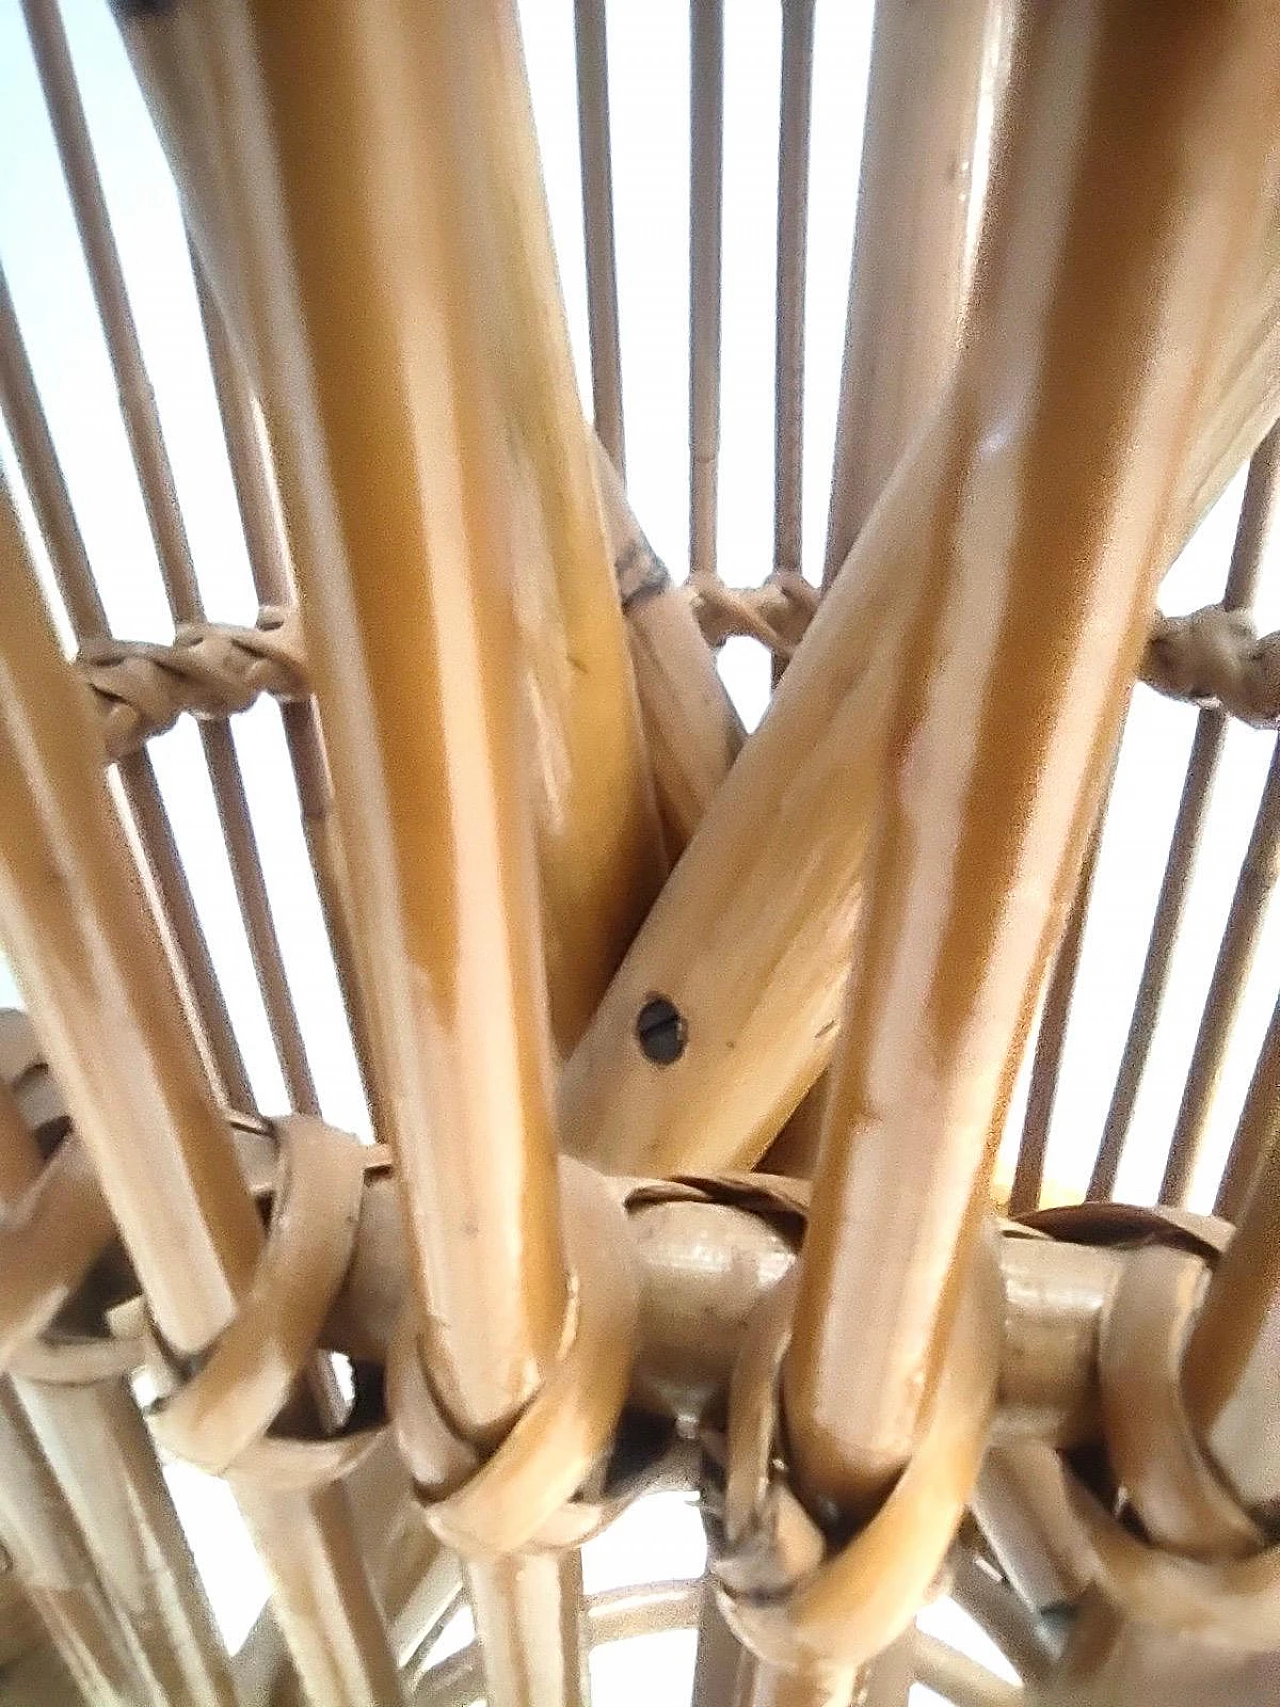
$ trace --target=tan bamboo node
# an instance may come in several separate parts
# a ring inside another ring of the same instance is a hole
[[[849,1540],[832,1548],[779,1472],[778,1384],[788,1341],[793,1286],[789,1279],[776,1289],[749,1328],[730,1388],[724,1518],[727,1552],[714,1566],[722,1609],[737,1638],[761,1660],[787,1671],[858,1668],[884,1650],[910,1625],[938,1575],[960,1524],[982,1459],[995,1406],[1000,1344],[1001,1284],[992,1235],[981,1243],[930,1398],[920,1439],[912,1458],[877,1513]]]
[[[1280,635],[1259,636],[1248,613],[1213,605],[1178,618],[1157,617],[1143,658],[1142,675],[1147,684],[1166,695],[1208,706],[1214,705],[1255,726],[1274,726],[1280,719]]]
[[[125,641],[107,637],[86,640],[76,663],[102,708],[104,735],[109,759],[114,762],[139,749],[146,741],[170,728],[185,711],[207,718],[225,718],[247,709],[264,692],[286,701],[306,699],[310,692],[297,613],[289,607],[265,607],[254,629],[198,622],[179,627],[172,645]]]
[[[529,1551],[556,1551],[577,1547],[608,1520],[607,1505],[581,1493],[610,1450],[629,1385],[640,1297],[625,1214],[608,1182],[588,1167],[562,1157],[560,1171],[571,1293],[560,1354],[554,1368],[500,1444],[486,1456],[454,1428],[432,1390],[408,1316],[393,1345],[387,1366],[387,1402],[401,1446],[436,1536],[466,1558],[494,1557]]]

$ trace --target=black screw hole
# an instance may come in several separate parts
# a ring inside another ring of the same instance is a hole
[[[678,1060],[683,1053],[687,1042],[687,1027],[685,1019],[668,997],[656,995],[646,1000],[636,1019],[636,1035],[642,1051],[648,1060],[659,1065],[669,1065]]]

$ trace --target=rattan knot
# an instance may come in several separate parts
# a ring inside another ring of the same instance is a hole
[[[180,627],[171,646],[106,638],[86,641],[77,660],[79,669],[101,705],[107,755],[113,762],[138,749],[145,741],[171,727],[184,712],[211,718],[224,718],[247,709],[264,692],[284,700],[304,699],[309,692],[297,612],[268,606],[253,629],[203,623]]]
[[[1002,1289],[992,1233],[976,1256],[912,1459],[875,1515],[844,1543],[833,1546],[792,1493],[782,1466],[777,1387],[788,1340],[793,1287],[790,1278],[772,1293],[750,1325],[730,1386],[724,1521],[727,1550],[714,1566],[722,1609],[737,1637],[761,1660],[785,1670],[856,1669],[885,1649],[909,1626],[938,1575],[964,1513],[985,1447],[995,1405],[998,1375]]]
[[[710,645],[717,648],[732,636],[745,636],[758,640],[779,658],[790,659],[819,605],[821,593],[795,570],[777,570],[758,588],[733,588],[712,575],[694,574],[686,582],[686,593],[702,633]]]
[[[374,1427],[314,1438],[290,1438],[270,1431],[320,1340],[324,1323],[347,1274],[355,1244],[366,1172],[382,1162],[384,1154],[310,1116],[292,1115],[274,1124],[279,1141],[278,1173],[266,1243],[235,1318],[172,1391],[149,1413],[154,1433],[165,1449],[213,1474],[261,1481],[273,1487],[319,1485],[345,1473],[372,1443],[378,1431]]]
[[[561,1353],[553,1369],[498,1447],[485,1456],[451,1424],[432,1388],[408,1321],[396,1338],[387,1367],[387,1401],[400,1443],[434,1533],[447,1546],[467,1558],[496,1557],[522,1551],[555,1551],[578,1546],[608,1520],[607,1507],[582,1491],[607,1458],[628,1391],[640,1300],[625,1215],[608,1182],[590,1168],[565,1158],[559,1166],[572,1294]]]
[[[1280,721],[1280,634],[1259,638],[1248,614],[1212,605],[1176,619],[1157,615],[1147,645],[1141,669],[1142,679],[1162,694],[1208,706],[1217,705],[1232,715],[1257,726],[1272,726]]]

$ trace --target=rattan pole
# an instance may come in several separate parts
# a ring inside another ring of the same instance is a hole
[[[1025,1117],[1007,1211],[1014,1216],[1030,1213],[1039,1207],[1050,1129],[1095,872],[1108,803],[1104,797],[1090,839],[1067,923],[1055,956],[1036,1037]]]
[[[669,852],[674,862],[683,851],[743,744],[744,731],[681,588],[673,584],[632,512],[619,475],[597,443],[596,468],[606,532],[621,590],[639,700]]]
[[[699,834],[677,866],[565,1072],[563,1130],[594,1134],[595,1153],[624,1173],[662,1173],[754,1163],[830,1060],[847,970],[870,815],[880,798],[877,755],[905,626],[918,585],[920,506],[929,487],[932,452],[922,444],[884,498],[886,514],[873,539],[851,554],[856,586],[838,576],[770,708],[711,805]],[[1197,434],[1193,455],[1166,513],[1193,519],[1215,480],[1217,492],[1236,469],[1215,447],[1271,424],[1280,360],[1280,268],[1261,264],[1277,250],[1272,223],[1250,260],[1225,342],[1239,341],[1229,381]],[[636,1051],[636,1016],[654,991],[666,995],[684,1018],[685,1045],[678,1059],[659,1066]],[[1167,564],[1186,535],[1176,519],[1161,558]]]
[[[575,0],[575,32],[579,138],[595,432],[619,475],[625,478],[625,445],[611,155],[606,13],[605,0]]]
[[[201,1351],[226,1327],[253,1272],[263,1233],[226,1127],[207,1080],[106,788],[91,711],[57,647],[11,505],[0,506],[0,578],[5,616],[0,643],[0,923],[74,1124],[94,1163],[159,1330],[180,1357]],[[247,1485],[236,1489],[275,1581],[281,1622],[300,1672],[317,1698],[379,1704],[397,1700],[398,1681],[380,1616],[353,1548],[342,1549],[349,1518],[338,1490],[268,1495]],[[328,1607],[321,1626],[306,1609]]]
[[[1280,1148],[1273,1147],[1262,1161],[1246,1198],[1235,1235],[1212,1275],[1183,1356],[1183,1388],[1188,1418],[1223,1476],[1248,1508],[1270,1512],[1280,1500],[1280,1434],[1275,1423],[1280,1410]]]
[[[1182,792],[1132,1016],[1088,1192],[1090,1198],[1108,1198],[1113,1191],[1166,988],[1207,813],[1212,786],[1230,721],[1222,709],[1210,706],[1199,713]],[[1253,455],[1222,604],[1228,609],[1247,608],[1254,596],[1280,484],[1280,428],[1273,428]]]
[[[743,1651],[721,1612],[713,1585],[708,1580],[700,1609],[690,1707],[730,1707],[736,1698],[736,1682],[744,1660]]]
[[[997,1645],[1026,1684],[1043,1679],[1053,1667],[1054,1651],[1045,1629],[1025,1602],[1011,1588],[963,1545],[953,1550],[951,1562],[951,1595]]]
[[[1261,935],[1268,900],[1280,877],[1280,746],[1277,742],[1230,908],[1194,1046],[1160,1190],[1160,1202],[1185,1206],[1188,1202],[1210,1112]]]
[[[174,622],[202,621],[204,611],[153,393],[147,375],[56,0],[23,0],[24,13],[120,395],[122,412]],[[238,760],[228,725],[201,719],[199,728],[249,945],[286,1086],[294,1108],[317,1113],[318,1104],[270,906]]]
[[[991,37],[1005,8],[1002,0],[959,0],[942,8],[919,7],[910,0],[877,0],[874,23],[825,564],[828,584],[843,562],[903,452],[937,404],[956,354],[971,271],[970,201],[980,110],[992,107],[998,57],[993,62]]]
[[[802,565],[802,511],[804,331],[810,139],[815,0],[785,0],[782,9],[782,66],[778,172],[775,394],[775,509],[774,570],[800,572]]]
[[[789,1434],[802,1486],[854,1513],[874,1504],[910,1456],[929,1379],[967,1275],[995,1151],[992,1136],[1024,1017],[1078,873],[1155,593],[1166,504],[1188,453],[1207,363],[1250,241],[1270,132],[1267,113],[1280,88],[1280,41],[1267,8],[1230,4],[1209,19],[1191,2],[1147,16],[1121,0],[1098,0],[1088,8],[1023,18],[966,348],[942,422],[927,596],[912,633],[886,751],[903,757],[888,778],[824,1127],[783,1383]],[[1085,375],[1076,357],[1083,342],[1099,359]]]
[[[501,1436],[558,1357],[567,1298],[550,1100],[552,1074],[528,780],[524,640],[559,644],[561,631],[543,606],[540,634],[517,637],[513,589],[546,595],[541,558],[519,559],[524,524],[578,465],[564,436],[541,449],[570,455],[554,472],[522,434],[568,405],[545,389],[558,369],[533,320],[532,301],[546,302],[532,218],[527,98],[513,81],[514,21],[504,6],[408,8],[393,1],[325,13],[300,37],[289,10],[263,1],[241,16],[246,33],[213,31],[259,193],[260,264],[283,285],[259,298],[266,402],[290,517],[308,646],[370,980],[379,1098],[405,1201],[412,1277],[432,1379],[455,1423],[484,1445]],[[581,1674],[572,1566],[519,1558],[469,1567],[470,1588],[484,1628],[491,1702],[523,1702],[538,1680],[541,1706],[579,1699]],[[580,413],[582,468],[595,493]],[[237,56],[251,41],[256,65]]]
[[[0,1379],[0,1461],[5,1469],[0,1481],[0,1535],[23,1580],[29,1597],[83,1699],[97,1707],[134,1707],[151,1701],[121,1623],[102,1586],[77,1525],[9,1382]]]
[[[256,593],[261,605],[286,606],[295,602],[288,553],[264,442],[245,365],[207,279],[194,244],[189,244],[192,269]],[[297,790],[302,824],[366,1096],[371,1097],[369,1033],[357,967],[353,925],[329,777],[314,702],[309,699],[280,706],[282,725]]]
[[[1280,1098],[1276,1095],[1280,1081],[1280,1004],[1277,1000],[1255,1066],[1214,1203],[1214,1214],[1238,1224],[1253,1183],[1276,1141],[1280,1126]]]
[[[235,1707],[236,1698],[227,1659],[149,1435],[126,1380],[114,1378],[82,1386],[52,1384],[14,1376],[13,1388],[121,1616],[127,1621],[150,1676],[149,1698],[184,1707]],[[42,1158],[11,1088],[0,1078],[0,1212],[12,1210],[18,1198],[39,1176]]]
[[[106,636],[108,625],[39,396],[5,278],[0,269],[0,403],[77,643]],[[229,1105],[250,1113],[255,1107],[244,1065],[148,755],[143,751],[124,758],[117,772],[177,953],[182,980],[188,988],[192,1010]]]
[[[720,429],[721,284],[723,169],[723,92],[724,0],[690,0],[691,147],[690,158],[690,571],[693,576],[717,575],[718,462]]]

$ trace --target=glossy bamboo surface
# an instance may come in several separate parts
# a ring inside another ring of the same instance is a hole
[[[974,233],[975,156],[981,119],[993,110],[1002,74],[1001,25],[1008,8],[1002,0],[959,0],[937,10],[904,0],[876,1],[826,555],[826,581],[838,572],[904,451],[938,403],[957,352],[968,292]]]
[[[723,150],[724,0],[690,0],[691,133],[690,137],[690,574],[713,575],[717,573],[717,539],[721,334]]]
[[[929,565],[886,743],[887,782],[824,1129],[783,1385],[793,1448],[808,1489],[855,1508],[876,1498],[909,1457],[921,1408],[964,1276],[1032,996],[1074,883],[1155,593],[1167,504],[1190,448],[1208,359],[1251,240],[1270,137],[1266,116],[1280,89],[1280,48],[1266,7],[1225,5],[1209,25],[1200,6],[1165,7],[1158,21],[1114,0],[1084,9],[1023,19],[978,271],[979,288],[964,358],[932,441],[939,457]],[[1083,369],[1082,343],[1098,358]]]
[[[775,446],[774,569],[799,572],[802,567],[802,506],[805,288],[815,0],[785,0],[782,10],[782,66],[778,169],[775,379]]]

